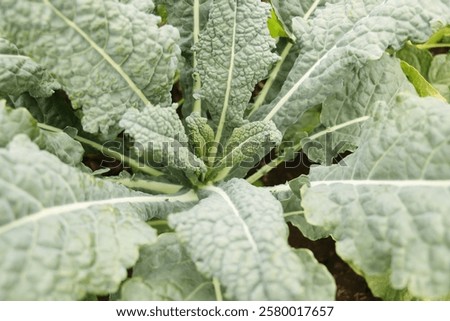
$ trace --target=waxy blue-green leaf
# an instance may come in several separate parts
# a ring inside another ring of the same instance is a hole
[[[81,108],[83,113],[83,128],[89,132],[115,136],[120,130],[116,124],[129,107],[141,109],[150,104],[162,104],[167,105],[171,103],[170,91],[177,65],[179,32],[169,25],[158,27],[159,17],[146,13],[132,3],[127,4],[112,0],[99,1],[91,0],[66,1],[62,0],[1,0],[0,5],[0,34],[17,45],[26,54],[52,72],[68,94],[75,109]]]
[[[376,107],[378,101],[385,101],[390,105],[395,102],[396,95],[400,92],[414,92],[414,89],[408,81],[400,67],[400,60],[384,55],[380,60],[371,62],[361,68],[354,68],[350,74],[344,80],[344,86],[341,91],[335,93],[327,98],[322,105],[322,111],[320,117],[320,126],[306,138],[302,140],[303,151],[307,154],[309,159],[322,164],[331,165],[335,157],[346,151],[354,151],[360,143],[360,136],[361,128]]]
[[[431,63],[429,71],[429,75],[428,75],[430,83],[445,97],[448,102],[450,102],[450,54],[439,54],[434,57]]]
[[[180,33],[180,46],[184,55],[188,53],[189,57],[192,53],[191,49],[194,43],[194,30],[195,26],[194,14],[194,10],[198,10],[198,17],[199,31],[204,29],[207,22],[210,9],[212,4],[212,0],[184,0],[180,1],[176,0],[155,0],[156,5],[164,5],[167,12],[167,22],[178,29]]]
[[[200,158],[208,157],[208,150],[211,144],[214,140],[214,133],[213,129],[209,126],[207,118],[201,117],[200,113],[194,112],[189,116],[185,119],[188,138],[192,149],[195,155],[196,155]]]
[[[35,119],[39,122],[62,129],[69,127],[75,128],[81,131],[82,129],[81,122],[76,113],[71,106],[64,92],[58,91],[49,97],[43,98],[35,98],[30,95],[31,94],[25,93],[17,97],[11,97],[13,107],[18,108],[22,107],[26,108]]]
[[[188,144],[188,138],[185,132],[183,125],[176,112],[175,108],[162,108],[149,106],[143,110],[130,109],[125,113],[119,124],[134,140],[135,147],[140,154],[148,155],[150,160],[175,169],[185,170],[197,174],[202,173],[206,171],[206,167],[203,161],[189,151]]]
[[[309,223],[320,226],[328,230],[336,241],[336,249],[339,255],[365,276],[388,279],[392,289],[399,291],[406,290],[412,296],[424,299],[438,299],[450,296],[450,241],[448,232],[450,228],[450,198],[450,135],[450,105],[431,97],[421,98],[409,94],[398,96],[391,108],[381,102],[371,118],[362,129],[361,142],[355,153],[345,158],[345,167],[340,164],[327,167],[321,166],[312,168],[309,177],[311,187],[302,187],[302,205]],[[383,289],[373,288],[375,295],[383,295]]]
[[[418,70],[423,77],[428,78],[428,73],[431,63],[433,59],[433,55],[428,50],[420,49],[410,43],[406,43],[406,44],[402,49],[395,53],[395,57],[396,57],[406,62]]]
[[[186,250],[181,244],[174,233],[164,233],[158,237],[156,243],[143,247],[140,251],[139,260],[133,268],[133,273],[132,278],[126,281],[121,288],[121,299],[134,301],[139,300],[147,300],[165,301],[170,300],[177,301],[194,300],[199,301],[212,300],[216,299],[212,282],[197,271],[194,263],[190,258]]]
[[[343,77],[348,74],[348,70],[354,66],[360,67],[370,61],[379,59],[388,47],[399,50],[407,39],[418,42],[424,42],[432,33],[438,21],[443,24],[450,22],[450,8],[446,0],[432,0],[425,7],[420,0],[409,1],[403,0],[360,0],[352,1],[344,0],[339,2],[316,9],[314,17],[306,21],[297,18],[298,26],[304,29],[301,40],[303,52],[299,56],[286,81],[278,97],[271,104],[263,106],[251,117],[255,120],[273,120],[280,131],[284,133],[289,126],[296,122],[307,109],[321,103],[330,95],[341,90],[340,84]]]
[[[304,215],[304,211],[301,205],[300,188],[309,181],[306,177],[302,176],[292,180],[285,184],[269,187],[265,187],[265,189],[269,190],[272,194],[281,204],[283,208],[283,216],[286,222],[289,222],[300,230],[303,235],[311,240],[318,240],[329,236],[328,232],[320,227],[309,224],[306,220]]]
[[[237,300],[330,300],[334,298],[335,286],[332,278],[326,269],[315,261],[312,255],[297,256],[287,243],[288,228],[283,218],[281,205],[268,191],[252,186],[244,180],[233,179],[217,187],[210,186],[207,189],[210,194],[190,210],[169,216],[169,222],[175,229],[179,237],[186,247],[198,269],[208,277],[216,277],[225,288],[225,298]]]
[[[282,137],[280,133],[273,122],[264,122],[258,121],[244,124],[243,126],[234,129],[224,148],[223,153],[220,157],[220,161],[215,164],[215,167],[211,174],[211,177],[217,176],[214,180],[221,180],[227,177],[242,177],[274,147],[280,144]]]
[[[120,283],[127,275],[126,269],[134,265],[138,257],[138,247],[155,241],[156,233],[143,221],[189,207],[196,198],[194,195],[187,193],[176,196],[155,196],[132,191],[120,185],[97,179],[61,162],[54,156],[41,150],[24,135],[19,135],[5,148],[0,148],[0,167],[7,170],[0,171],[0,252],[2,256],[0,263],[0,300],[70,300],[81,299],[88,293],[105,295],[117,291]]]
[[[80,164],[84,153],[84,150],[80,143],[74,140],[64,132],[51,132],[40,129],[37,122],[26,109],[22,108],[12,109],[5,106],[5,102],[0,100],[0,147],[5,147],[18,135],[25,134],[42,149],[47,151],[55,155],[66,164],[76,166]]]
[[[180,72],[180,84],[183,92],[184,100],[182,111],[185,116],[189,115],[193,111],[194,103],[194,96],[200,88],[200,84],[198,74],[194,74],[197,62],[192,50],[193,45],[198,42],[199,35],[206,25],[210,9],[212,4],[212,0],[155,0],[156,4],[163,7],[167,15],[167,22],[175,27],[179,30],[181,38],[180,43],[183,58],[179,66]],[[200,112],[200,110],[195,111]]]
[[[289,39],[280,39],[277,43],[277,51],[280,56],[286,55],[280,66],[278,70],[274,71],[276,67],[281,61],[277,62],[269,75],[274,77],[274,79],[268,90],[263,102],[261,102],[266,104],[269,103],[276,98],[282,87],[287,77],[299,54],[300,50],[300,46],[297,44],[292,44]],[[265,85],[267,85],[267,81]]]
[[[59,83],[51,77],[49,73],[41,66],[36,63],[29,57],[21,55],[17,47],[5,39],[0,38],[0,96],[17,96],[28,91],[32,97],[47,97],[52,95],[56,89],[60,89]]]
[[[276,17],[280,18],[281,22],[285,26],[283,30],[287,32],[292,39],[280,39],[277,43],[278,51],[280,55],[280,59],[272,70],[258,99],[255,101],[256,109],[260,107],[262,103],[270,103],[279,93],[287,77],[299,54],[301,48],[303,44],[299,41],[306,30],[302,28],[297,28],[292,25],[292,18],[297,17],[301,17],[306,20],[310,18],[314,13],[317,7],[333,0],[324,1],[326,0],[287,0],[280,1],[276,0],[271,2],[274,10],[277,14]],[[269,30],[270,28],[270,20],[269,22]]]
[[[200,36],[200,40],[195,49],[198,56],[198,72],[200,76],[202,87],[199,96],[202,100],[202,108],[205,107],[210,113],[216,129],[216,143],[223,143],[225,138],[229,136],[234,128],[243,126],[243,117],[255,85],[266,75],[272,64],[278,59],[276,54],[270,52],[275,46],[274,40],[270,37],[267,25],[267,19],[270,13],[270,6],[258,0],[239,1],[235,0],[214,0],[209,19],[206,27]]]

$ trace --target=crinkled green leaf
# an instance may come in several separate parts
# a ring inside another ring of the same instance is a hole
[[[23,107],[27,109],[30,113],[38,122],[53,126],[62,129],[69,127],[75,128],[81,130],[82,128],[80,120],[71,106],[64,91],[57,91],[52,96],[44,98],[35,98],[26,93],[16,97],[12,97],[12,102],[15,108]]]
[[[446,101],[446,99],[440,94],[438,90],[431,85],[421,74],[418,70],[406,62],[401,60],[401,67],[403,71],[416,90],[420,97],[426,97],[431,96],[441,100]]]
[[[53,73],[70,97],[74,108],[83,108],[83,128],[89,132],[115,135],[120,131],[116,125],[129,106],[140,109],[149,104],[170,104],[171,100],[170,91],[176,69],[179,48],[176,43],[180,37],[178,31],[169,25],[158,27],[159,17],[144,12],[134,3],[127,4],[112,0],[99,1],[91,0],[64,1],[60,0],[3,0],[0,4],[0,34],[17,44],[21,50]]]
[[[414,45],[407,43],[402,49],[395,53],[395,56],[403,61],[407,62],[409,64],[419,71],[422,76],[426,78],[428,77],[428,73],[433,57],[431,53],[427,50],[419,49]]]
[[[426,299],[446,298],[450,293],[450,243],[449,239],[450,219],[449,213],[450,171],[450,139],[450,105],[430,97],[420,98],[408,94],[396,97],[396,103],[389,108],[382,102],[374,112],[373,118],[363,128],[361,142],[356,152],[345,159],[345,165],[321,166],[312,168],[309,176],[311,187],[302,187],[302,204],[308,222],[328,229],[336,241],[336,248],[339,255],[369,277],[388,277],[392,288],[399,291],[406,290],[413,296]]]
[[[0,147],[6,147],[12,141],[14,137],[20,134],[25,134],[41,148],[55,155],[65,163],[74,166],[80,164],[84,153],[84,150],[80,143],[74,140],[64,132],[50,132],[40,129],[36,120],[30,114],[27,110],[23,108],[11,109],[5,106],[4,101],[0,101]]]
[[[157,0],[156,2],[159,6],[163,6],[167,13],[167,17],[168,23],[176,27],[179,31],[181,36],[180,45],[182,52],[183,59],[182,59],[179,67],[180,71],[180,83],[183,93],[184,102],[182,107],[182,111],[185,116],[189,115],[193,111],[194,97],[194,79],[193,75],[194,71],[194,59],[192,49],[194,42],[194,34],[198,36],[198,32],[203,30],[207,22],[210,9],[212,4],[212,0],[185,0],[181,1],[175,0]],[[194,10],[197,10],[198,16],[198,31],[195,30],[194,25],[195,17]],[[198,80],[198,74],[194,77]],[[198,3],[198,9],[196,5]]]
[[[64,132],[51,132],[43,130],[40,130],[40,135],[33,141],[43,150],[45,150],[55,155],[63,162],[70,165],[75,166],[80,165],[84,154],[84,150],[81,144],[77,141]]]
[[[390,283],[389,275],[383,275],[381,276],[365,276],[365,279],[373,295],[382,298],[386,301],[396,301],[400,300],[404,301],[419,300],[413,296],[405,289],[401,290],[397,290],[393,289]]]
[[[60,88],[59,83],[53,79],[45,69],[26,56],[21,55],[17,47],[5,39],[0,38],[0,95],[3,96],[9,96],[7,95],[17,96],[28,91],[32,97],[47,97],[52,95],[54,91]]]
[[[278,58],[271,50],[275,47],[274,40],[270,37],[267,25],[267,19],[269,15],[270,6],[257,0],[240,1],[232,0],[215,0],[210,14],[210,18],[205,29],[201,34],[200,40],[195,49],[198,55],[198,71],[200,75],[202,86],[200,95],[202,100],[202,109],[204,105],[211,114],[213,122],[217,130],[216,138],[217,142],[223,142],[223,137],[228,137],[234,128],[243,126],[243,115],[250,99],[255,85],[266,75],[270,67]]]
[[[449,40],[450,34],[450,26],[448,26],[450,25],[444,26],[436,31],[423,45],[425,46],[429,45],[433,45],[439,43],[450,43],[450,38]],[[422,45],[417,45],[418,47],[422,47]]]
[[[206,171],[206,167],[202,160],[198,159],[195,155],[190,152],[187,146],[188,139],[181,121],[178,117],[175,108],[162,108],[150,106],[141,111],[134,109],[129,109],[124,115],[119,125],[134,139],[135,147],[139,152],[150,156],[150,160],[157,162],[163,165],[182,170],[186,170],[198,174]]]
[[[0,167],[5,170],[0,171],[0,252],[2,256],[0,263],[0,300],[71,300],[83,298],[87,293],[104,294],[116,291],[120,283],[127,275],[126,269],[132,266],[138,258],[138,246],[152,242],[156,239],[156,234],[143,220],[185,208],[193,201],[193,196],[185,194],[173,197],[163,196],[154,196],[132,191],[120,185],[100,180],[62,163],[54,156],[44,151],[40,151],[25,135],[16,137],[6,148],[0,148]]]
[[[133,268],[133,274],[132,278],[126,281],[122,287],[121,294],[121,299],[134,301],[139,300],[154,300],[159,301],[164,300],[172,300],[176,301],[189,300],[203,301],[206,300],[215,300],[214,288],[211,280],[206,279],[203,275],[198,272],[193,261],[189,257],[185,249],[180,243],[174,233],[166,233],[159,236],[156,243],[151,245],[146,246],[141,249],[139,259],[137,263]]]
[[[281,58],[280,60],[270,73],[270,77],[264,86],[269,86],[266,96],[263,103],[270,103],[279,93],[287,77],[299,54],[301,48],[303,44],[299,41],[294,41],[301,39],[302,35],[306,30],[302,29],[291,29],[291,21],[293,17],[300,16],[308,19],[314,12],[318,6],[322,5],[326,2],[331,2],[331,0],[326,1],[322,0],[312,1],[314,0],[301,1],[295,0],[272,1],[273,9],[276,13],[276,17],[281,19],[284,26],[283,31],[287,31],[293,39],[288,40],[284,39],[280,39],[277,43],[277,48]],[[270,28],[270,20],[269,22],[269,30]],[[273,81],[269,79],[273,77]]]
[[[445,97],[448,102],[450,102],[450,54],[444,55],[446,54],[441,54],[434,57],[429,70],[429,80],[432,85]]]
[[[432,0],[425,7],[420,0],[411,1],[401,0],[359,0],[355,1],[343,1],[316,9],[314,17],[309,19],[298,23],[304,30],[300,41],[303,45],[302,50],[279,95],[271,104],[263,106],[251,117],[255,120],[273,120],[282,133],[292,124],[309,108],[323,102],[325,98],[341,90],[338,85],[351,67],[355,65],[359,67],[371,60],[378,60],[387,48],[391,47],[395,50],[400,49],[405,41],[409,39],[419,42],[425,41],[432,33],[437,21],[444,24],[450,21],[450,8],[445,0]]]
[[[138,9],[143,12],[150,13],[155,9],[155,5],[152,0],[119,0],[119,2],[127,4],[131,4],[135,6]]]
[[[281,22],[278,18],[274,10],[272,8],[271,12],[270,17],[268,20],[268,26],[270,34],[273,38],[285,37],[289,37],[288,36]]]
[[[400,62],[396,59],[385,55],[378,61],[370,62],[362,68],[354,71],[345,80],[344,89],[328,97],[322,105],[322,112],[320,118],[322,125],[302,141],[304,151],[312,161],[327,165],[331,165],[338,154],[347,151],[354,151],[360,143],[360,136],[361,128],[372,113],[378,101],[386,101],[390,104],[395,101],[394,97],[400,92],[414,92],[414,89],[408,81],[400,67]]]
[[[295,17],[303,17],[308,12],[309,12],[319,5],[323,5],[327,0],[271,0],[271,2],[279,19],[280,19],[284,26],[286,30],[290,33],[292,33],[292,19]]]
[[[300,50],[300,46],[297,44],[292,45],[288,39],[280,39],[277,44],[277,53],[281,56],[285,50],[289,50],[287,55],[276,74],[275,78],[268,91],[264,100],[264,103],[269,103],[276,98],[282,87],[287,77],[299,54]],[[271,75],[275,71],[271,70]]]
[[[233,176],[243,176],[275,146],[279,145],[282,137],[273,122],[259,122],[248,123],[238,128],[234,129],[224,149],[221,159],[216,165],[211,176],[219,175],[215,180],[223,179],[225,175],[229,174],[232,169],[235,168]]]
[[[289,161],[295,159],[298,155],[301,148],[303,139],[305,138],[318,127],[320,128],[320,121],[321,117],[322,105],[319,105],[312,108],[308,109],[298,121],[294,124],[290,126],[284,135],[282,144],[278,148],[280,154],[281,154],[285,161]]]
[[[35,120],[31,116],[25,109],[20,109],[14,110],[7,107],[4,100],[0,100],[0,147],[5,147],[12,141],[14,137],[20,134],[25,134],[32,139],[34,139],[38,136],[40,131]]]
[[[336,287],[335,282],[332,276],[325,266],[319,263],[310,250],[306,249],[295,249],[294,252],[300,260],[303,268],[302,272],[310,278],[304,283],[308,288],[306,295],[307,300],[328,300],[330,301],[335,299]]]
[[[210,194],[191,210],[169,216],[169,222],[176,230],[177,234],[186,247],[198,269],[207,276],[217,278],[226,289],[225,296],[230,299],[243,300],[329,300],[334,298],[335,287],[332,278],[323,266],[319,265],[311,256],[299,258],[287,243],[287,227],[283,219],[281,205],[268,191],[250,185],[245,180],[233,179],[217,187],[209,187]],[[316,288],[314,284],[316,278],[322,279],[321,286]]]
[[[111,176],[107,179],[115,181],[135,190],[141,191],[154,194],[154,193],[158,193],[175,194],[183,189],[183,185],[174,184],[169,180],[167,175],[155,176],[148,175],[138,171],[131,173],[123,169],[117,176]],[[161,219],[165,219],[166,217],[162,215]],[[99,170],[94,173],[96,173],[102,170]],[[110,168],[106,168],[107,170]]]
[[[198,1],[199,9],[199,26],[201,31],[204,28],[208,20],[208,17],[212,2],[212,0],[155,0],[156,5],[165,5],[167,12],[167,22],[175,27],[179,30],[181,38],[180,41],[180,46],[185,56],[185,53],[192,54],[191,48],[194,44],[193,40],[194,20],[194,3]]]
[[[186,124],[188,135],[189,141],[191,148],[198,157],[202,158],[207,156],[210,145],[214,140],[214,132],[208,124],[208,119],[201,117],[199,113],[195,112],[186,118]]]
[[[34,62],[29,58],[20,54],[16,46],[4,39],[0,38],[0,96],[7,97],[11,105],[17,108],[22,107],[26,107],[37,121],[62,128],[69,126],[81,128],[79,119],[75,115],[73,110],[64,92],[60,91],[60,86],[50,75],[44,68]],[[62,136],[59,134],[49,134],[46,136]],[[16,127],[13,131],[21,132]]]

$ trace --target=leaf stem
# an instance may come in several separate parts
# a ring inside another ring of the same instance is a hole
[[[303,82],[307,79],[312,72],[321,62],[325,56],[323,56],[297,81],[294,85],[278,102],[264,119],[264,121],[270,121],[273,117],[279,110],[289,99],[298,89]],[[303,17],[304,21],[308,20],[319,4],[321,0],[316,0],[305,14]]]
[[[253,184],[254,183],[262,177],[267,174],[273,169],[275,168],[283,162],[284,162],[286,158],[285,154],[282,154],[273,160],[269,163],[264,165],[264,166],[259,169],[253,174],[246,179],[249,183]]]
[[[307,20],[315,10],[320,3],[321,0],[316,0],[311,6],[308,11],[307,11],[303,17],[304,20]]]
[[[151,181],[140,179],[136,179],[125,178],[121,179],[111,179],[111,181],[118,183],[130,188],[143,190],[167,194],[174,194],[180,191],[184,187],[181,185],[173,184],[161,182]]]
[[[177,103],[178,106],[182,106],[184,104],[185,100],[184,98],[181,98]]]
[[[426,44],[419,44],[415,46],[419,49],[425,49],[442,48],[450,48],[450,44],[442,43],[434,43],[436,44],[430,43],[431,44],[424,43]]]
[[[168,226],[168,224],[167,220],[150,220],[152,221],[148,221],[147,224],[152,227],[163,226]]]
[[[440,29],[433,34],[427,41],[424,45],[436,44],[440,42],[445,36],[449,36],[450,34],[450,26],[446,26],[446,27]]]
[[[292,216],[304,214],[305,212],[301,210],[302,211],[295,211],[284,213],[283,217],[286,218]]]
[[[252,175],[245,180],[252,184],[275,168],[280,164],[286,160],[287,154],[284,153],[273,160],[269,163],[265,165]],[[305,137],[305,139],[314,140],[323,136],[327,134],[327,133],[331,133],[343,128],[368,120],[371,116],[362,116],[343,123],[327,128],[308,137]],[[291,148],[295,152],[299,152],[302,148],[303,144],[300,142]]]
[[[262,90],[258,96],[249,114],[249,117],[259,109],[264,102],[268,93],[270,89],[277,77],[279,72],[289,53],[292,47],[293,47],[293,43],[289,42],[288,42],[284,48],[280,57],[280,59],[272,70],[269,77],[264,85],[263,89]]]
[[[215,292],[216,300],[219,301],[223,301],[223,296],[222,294],[220,281],[216,278],[214,276],[213,280],[213,284]]]
[[[290,188],[289,184],[285,183],[286,184],[281,184],[273,186],[268,187],[264,187],[271,193],[278,193],[291,191],[291,186]]]
[[[99,151],[104,155],[109,156],[122,162],[129,166],[133,169],[152,176],[160,176],[164,175],[164,173],[141,163],[138,161],[106,147],[93,141],[77,135],[76,134],[73,138],[78,141],[95,149]],[[39,128],[53,132],[64,132],[60,129],[43,123],[38,123]]]
[[[253,174],[246,179],[248,182],[252,184],[268,173],[282,163],[287,160],[287,153],[282,153],[284,154],[280,155],[276,158],[267,164],[266,164]],[[294,150],[294,152],[298,152],[302,149],[302,145],[301,142],[292,147],[292,150]]]
[[[193,33],[193,45],[196,46],[199,40],[200,28],[200,0],[194,0],[193,7],[193,16],[194,20]],[[193,78],[193,92],[196,93],[200,91],[201,87],[201,80],[199,75],[196,71],[197,65],[197,54],[195,50],[193,52],[193,71],[194,69]],[[201,113],[201,99],[194,99],[193,111]]]

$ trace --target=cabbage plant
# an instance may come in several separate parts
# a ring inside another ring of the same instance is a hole
[[[332,236],[339,256],[366,279],[374,295],[386,299],[448,299],[450,295],[450,60],[447,54],[431,55],[429,48],[449,47],[450,3],[446,0],[371,0],[294,0],[263,2],[256,0],[73,0],[1,0],[0,9],[0,300],[76,300],[108,295],[115,300],[333,300],[337,289],[332,276],[308,249],[293,249],[287,242],[288,222],[312,240]],[[261,187],[260,179],[278,165],[295,158],[302,150],[314,164],[309,173],[277,186]],[[85,165],[101,154],[100,168]],[[184,97],[173,100],[174,83]],[[268,154],[275,156],[261,166],[254,167]],[[256,86],[263,86],[258,96],[254,95]],[[348,155],[336,164],[336,156]]]

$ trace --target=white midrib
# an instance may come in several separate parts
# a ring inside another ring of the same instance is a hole
[[[330,53],[331,53],[337,48],[337,44],[342,40],[337,38],[335,43],[326,53],[326,54],[321,57],[294,85],[278,102],[270,112],[263,120],[267,121],[271,120],[275,114],[276,114],[298,89],[309,77],[316,67],[320,65],[322,61],[328,57]],[[319,3],[317,0],[306,14],[309,15],[313,12]],[[370,13],[362,19],[365,19],[371,16],[371,13]],[[388,1],[386,0],[378,6],[382,6]]]
[[[193,16],[194,20],[193,29],[193,45],[195,46],[199,43],[200,25],[200,0],[194,0],[193,5]],[[195,93],[201,91],[201,81],[200,77],[197,72],[193,74],[193,92]],[[201,113],[201,99],[195,99],[194,102],[193,111]],[[192,60],[192,64],[193,70],[196,70],[198,65],[197,58],[197,54],[196,50],[193,50],[192,55],[193,55]]]
[[[450,187],[450,180],[331,180],[327,181],[314,181],[310,183],[310,186],[313,187],[324,185],[342,184],[356,186],[387,186],[410,187]]]
[[[46,208],[34,213],[33,213],[0,227],[0,236],[3,234],[22,226],[42,220],[51,217],[89,208],[96,206],[124,204],[126,203],[131,204],[147,203],[170,202],[189,202],[199,200],[193,189],[183,194],[175,196],[143,196],[131,197],[115,198],[104,200],[87,201],[83,202],[67,204],[63,205]]]
[[[31,58],[27,56],[25,56],[18,54],[17,55],[11,54],[0,54],[0,57],[14,59],[18,59],[31,60]]]
[[[231,91],[233,76],[235,60],[235,48],[236,36],[237,16],[238,0],[235,5],[234,12],[233,22],[232,39],[231,51],[230,60],[230,65],[228,71],[228,76],[226,89],[222,111],[220,119],[215,138],[215,141],[217,144],[220,143],[221,137],[222,137],[223,129],[226,119],[228,108]]]
[[[328,133],[332,133],[340,129],[368,120],[371,117],[367,116],[361,116],[363,117],[356,118],[346,122],[330,127],[326,129],[308,137],[311,141],[312,140],[316,139]]]
[[[91,47],[96,50],[99,55],[110,64],[113,69],[117,71],[120,76],[124,79],[130,88],[142,101],[146,105],[150,105],[150,102],[143,93],[134,82],[116,62],[100,47],[80,28],[72,21],[65,16],[64,14],[51,4],[49,0],[43,0],[44,4],[45,4],[60,18],[71,28],[75,30],[80,36],[84,38]]]
[[[258,253],[258,248],[256,243],[246,223],[239,214],[238,210],[232,201],[226,193],[220,188],[213,186],[208,186],[206,189],[214,192],[220,195],[231,209],[233,214],[235,215],[243,229],[247,239],[249,242],[252,248],[252,250]]]
[[[303,17],[304,20],[307,20],[315,10],[319,4],[320,2],[320,0],[316,0],[311,6],[308,11],[307,11]]]
[[[274,116],[283,106],[291,97],[298,89],[309,77],[311,74],[316,68],[316,67],[320,65],[322,61],[328,57],[329,53],[333,51],[336,47],[336,45],[329,49],[325,55],[324,55],[314,63],[314,64],[291,88],[278,102],[272,109],[268,115],[264,118],[264,121],[270,121]]]

